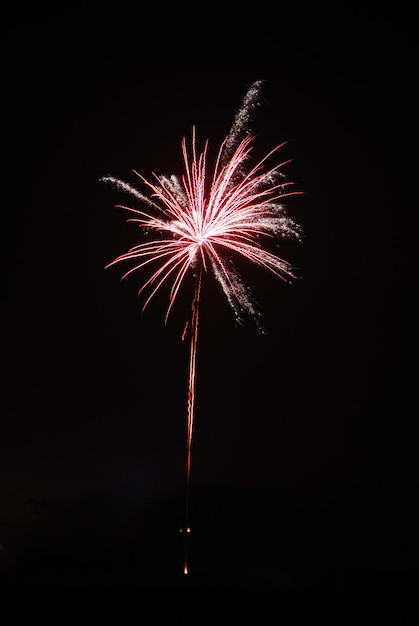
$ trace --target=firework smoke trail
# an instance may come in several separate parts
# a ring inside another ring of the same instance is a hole
[[[104,176],[102,180],[131,195],[147,207],[143,210],[123,205],[116,205],[134,215],[126,221],[135,223],[149,234],[148,238],[108,263],[106,269],[121,262],[132,262],[132,266],[123,275],[121,280],[137,271],[149,269],[149,275],[138,291],[138,295],[148,290],[142,309],[143,311],[163,285],[170,283],[169,301],[165,319],[166,324],[182,284],[187,276],[192,273],[196,281],[190,321],[185,328],[183,336],[190,332],[190,345],[187,414],[186,503],[184,533],[184,573],[188,574],[187,536],[189,532],[189,493],[191,469],[191,454],[195,413],[196,370],[200,300],[203,277],[210,269],[220,285],[234,313],[236,320],[241,323],[244,312],[255,321],[260,331],[264,331],[248,289],[232,266],[227,254],[240,256],[288,282],[295,277],[290,263],[260,245],[262,238],[301,238],[299,225],[290,218],[281,202],[284,198],[301,193],[292,189],[293,183],[284,180],[283,168],[289,161],[283,161],[273,167],[267,164],[284,144],[278,145],[249,169],[245,167],[250,157],[253,139],[248,128],[251,114],[258,102],[262,81],[257,81],[250,86],[234,119],[230,132],[220,146],[212,176],[208,173],[207,158],[208,140],[201,152],[197,152],[195,127],[192,127],[192,138],[189,148],[184,137],[182,141],[184,172],[183,177],[153,175],[153,182],[132,171],[152,193],[146,196],[131,185],[112,176]]]

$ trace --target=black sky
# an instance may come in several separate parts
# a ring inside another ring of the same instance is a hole
[[[149,502],[183,502],[188,347],[179,338],[191,307],[187,290],[179,298],[172,320],[164,327],[164,298],[159,299],[142,315],[134,279],[120,284],[118,268],[105,271],[103,266],[131,245],[137,234],[114,205],[127,199],[98,179],[107,173],[134,183],[132,171],[181,174],[181,140],[196,123],[199,137],[219,146],[250,83],[264,79],[263,99],[253,123],[262,150],[287,140],[283,157],[292,159],[288,173],[305,195],[288,200],[289,214],[303,226],[304,243],[284,243],[283,254],[297,267],[302,278],[291,287],[252,268],[244,268],[270,333],[260,337],[251,323],[236,328],[230,308],[211,279],[204,286],[192,472],[197,518],[204,521],[221,512],[242,531],[261,514],[273,533],[276,506],[289,507],[289,520],[303,508],[324,528],[334,526],[335,538],[351,529],[365,546],[380,526],[378,543],[387,537],[397,567],[410,573],[418,541],[413,539],[412,494],[417,486],[413,354],[414,291],[412,235],[417,204],[412,192],[416,167],[417,119],[414,95],[417,43],[409,15],[357,8],[346,2],[300,10],[288,8],[273,19],[268,13],[201,17],[193,28],[181,8],[146,20],[129,13],[82,14],[68,9],[6,18],[2,27],[3,270],[3,383],[0,446],[0,519],[6,534],[31,501],[109,496],[130,505],[147,507]],[[403,528],[409,539],[400,547]]]

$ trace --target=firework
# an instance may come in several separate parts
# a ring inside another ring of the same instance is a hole
[[[261,159],[250,165],[254,137],[248,129],[253,109],[258,103],[262,82],[258,81],[250,86],[235,116],[230,132],[220,146],[213,168],[209,167],[208,148],[210,143],[206,140],[202,150],[198,151],[196,129],[193,125],[190,141],[182,139],[183,171],[182,177],[153,174],[149,179],[132,170],[148,193],[142,193],[133,186],[112,176],[105,176],[100,180],[110,183],[139,201],[141,208],[117,205],[131,214],[127,221],[136,223],[144,232],[144,238],[136,245],[110,262],[106,268],[122,263],[129,263],[121,280],[135,272],[145,275],[138,292],[143,298],[143,311],[161,288],[168,286],[168,304],[165,316],[166,323],[184,281],[190,276],[195,280],[195,289],[191,309],[191,318],[185,328],[190,334],[189,372],[187,412],[186,478],[187,486],[185,529],[189,530],[188,509],[192,443],[195,407],[195,391],[200,299],[203,277],[211,273],[219,283],[238,322],[247,314],[254,320],[260,331],[264,330],[248,288],[232,264],[231,258],[242,257],[289,283],[295,276],[290,263],[268,249],[264,243],[276,238],[301,239],[300,226],[289,217],[283,202],[285,198],[301,193],[293,189],[293,183],[287,180],[283,171],[288,161],[277,161],[275,157],[284,144],[277,145]],[[189,573],[185,547],[184,573]]]

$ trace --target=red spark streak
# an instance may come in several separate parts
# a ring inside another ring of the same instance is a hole
[[[188,404],[187,439],[187,484],[189,482],[191,467],[191,453],[193,428],[195,407],[195,392],[196,370],[196,364],[198,337],[199,307],[200,296],[201,290],[202,274],[200,273],[192,306],[192,322],[190,348],[189,371]],[[185,517],[187,522],[188,516]]]

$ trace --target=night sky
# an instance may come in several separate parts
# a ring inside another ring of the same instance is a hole
[[[191,565],[206,581],[222,559],[226,586],[238,579],[263,586],[341,588],[388,584],[406,590],[417,580],[417,456],[413,336],[414,320],[413,231],[417,202],[412,185],[417,176],[416,37],[411,16],[338,3],[309,9],[237,15],[207,9],[194,28],[181,6],[144,18],[115,10],[93,15],[70,9],[7,16],[2,25],[3,281],[3,381],[0,442],[0,541],[10,570],[35,584],[43,570],[66,579],[65,572],[103,575],[103,545],[134,554],[139,572],[152,568],[159,583],[179,570],[183,556],[177,529],[184,523],[188,346],[180,337],[190,314],[192,283],[186,283],[167,325],[163,325],[168,293],[163,290],[143,314],[137,292],[145,273],[120,282],[123,266],[104,270],[106,264],[142,237],[115,204],[136,202],[98,179],[109,174],[136,185],[133,168],[144,174],[182,174],[181,140],[196,124],[199,138],[216,149],[228,131],[248,87],[255,80],[266,81],[253,123],[258,150],[265,151],[286,140],[280,156],[291,160],[286,173],[303,194],[287,200],[288,214],[302,226],[304,242],[283,241],[281,252],[297,269],[300,278],[291,286],[244,263],[239,266],[261,310],[268,333],[260,336],[251,321],[239,327],[216,281],[208,274],[203,284],[190,500]],[[106,563],[132,571],[130,560],[113,556]]]

